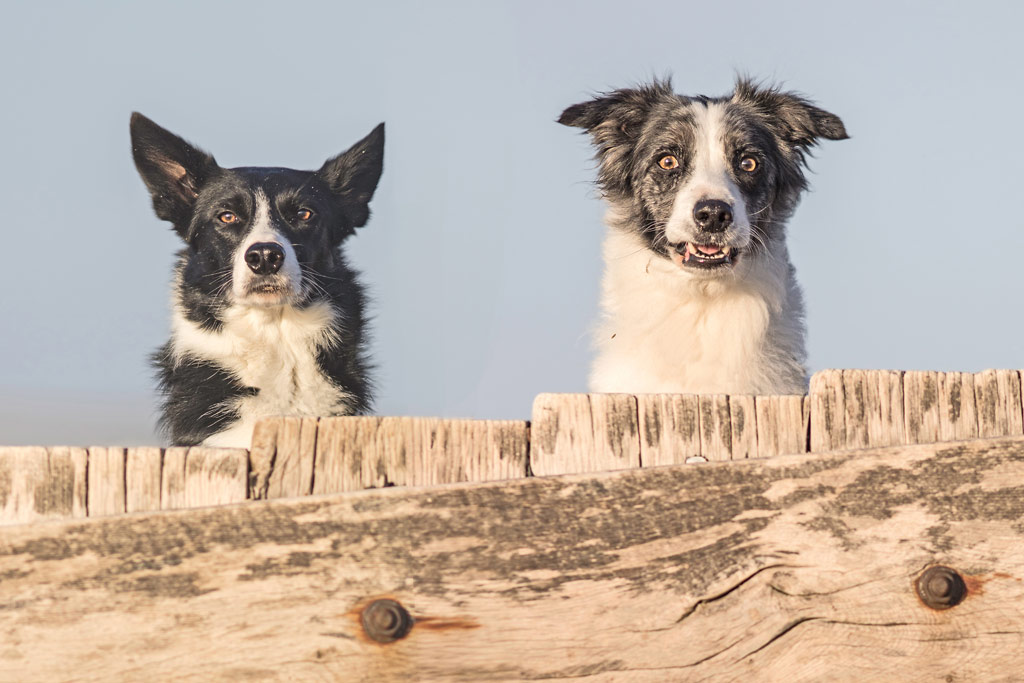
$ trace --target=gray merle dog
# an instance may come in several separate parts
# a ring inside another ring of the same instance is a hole
[[[613,92],[565,109],[558,122],[587,130],[597,148],[598,184],[609,206],[602,302],[604,316],[596,335],[598,353],[592,369],[591,389],[598,392],[780,394],[806,391],[804,308],[787,249],[785,225],[805,188],[805,153],[821,139],[839,140],[848,137],[841,120],[798,95],[740,80],[732,94],[718,98],[676,95],[667,81]]]

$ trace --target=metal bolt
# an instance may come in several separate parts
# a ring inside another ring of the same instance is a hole
[[[915,585],[916,591],[921,600],[929,607],[938,610],[943,610],[956,606],[966,597],[967,587],[962,577],[953,569],[943,566],[933,566],[924,571],[918,578]]]
[[[413,618],[399,602],[391,599],[377,599],[365,607],[361,615],[360,620],[365,633],[371,639],[381,643],[390,643],[405,637],[413,627]]]

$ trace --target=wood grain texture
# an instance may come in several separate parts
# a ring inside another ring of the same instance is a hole
[[[126,512],[126,482],[125,478],[126,452],[124,448],[110,447],[93,447],[88,449],[88,492],[87,497],[89,517],[119,514]]]
[[[248,486],[248,451],[240,449],[191,447],[188,450],[185,463],[184,494],[184,507],[196,507],[222,505],[246,501]]]
[[[162,449],[154,447],[127,448],[125,471],[126,493],[126,512],[153,511],[162,509],[161,502],[161,489],[163,456]]]
[[[4,634],[1,680],[411,680],[478,681],[523,679],[617,681],[1013,681],[1024,668],[1024,553],[1020,524],[1024,509],[1024,438],[737,461],[422,489],[392,488],[334,496],[8,528],[0,538],[0,627]],[[940,613],[921,604],[912,585],[921,571],[937,562],[960,571],[968,590],[964,603]],[[385,645],[368,639],[360,626],[360,613],[372,599],[385,596],[403,603],[415,620],[407,637]]]
[[[539,394],[533,404],[531,431],[531,466],[533,473],[539,476],[572,473],[602,471],[637,467],[641,465],[637,397],[625,394]]]
[[[0,452],[0,525],[16,524],[73,517],[85,517],[87,513],[87,492],[86,479],[87,457],[85,449],[65,447],[44,448],[40,447],[1,447]]]
[[[488,481],[525,477],[528,471],[529,431],[526,421],[444,420],[431,418],[367,417],[321,418],[318,434],[314,493],[323,494],[395,485],[417,486],[468,481]]]
[[[755,403],[758,457],[770,457],[779,455],[798,454],[807,452],[807,434],[804,418],[805,396],[756,396]]]
[[[938,374],[939,424],[938,440],[945,441],[974,439],[979,436],[975,396],[974,377],[971,373],[955,372],[944,372]]]
[[[255,425],[250,453],[251,472],[250,497],[256,499],[291,497],[310,494],[313,490],[314,465],[318,432],[318,419],[305,417],[278,417],[261,420]]]
[[[731,440],[731,448],[730,455],[731,459],[759,458],[757,434],[755,397],[751,395],[730,395],[728,399]]]
[[[845,448],[846,430],[845,422],[846,412],[842,370],[823,370],[811,376],[809,390],[809,411],[810,451],[817,452],[839,450]]]
[[[974,375],[975,395],[980,437],[991,437],[1022,434],[1021,391],[1021,382],[1019,373],[1014,370],[987,370]]]
[[[931,371],[907,371],[904,375],[904,384],[906,437],[907,443],[932,443],[938,441],[940,414],[938,379],[938,373]]]
[[[639,428],[641,439],[640,459],[644,467],[685,463],[690,458],[699,457],[701,452],[699,422],[698,399],[697,395],[665,394],[637,394]]]
[[[728,395],[699,395],[698,402],[701,443],[701,455],[709,461],[723,461],[732,459],[732,428]]]

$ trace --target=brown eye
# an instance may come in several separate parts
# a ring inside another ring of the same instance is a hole
[[[757,161],[752,157],[744,157],[739,161],[739,166],[743,171],[748,172],[752,172],[756,170],[758,165]]]
[[[678,168],[679,164],[678,160],[675,156],[671,155],[666,155],[659,160],[659,165],[662,169],[667,170],[673,170]]]
[[[299,220],[304,222],[310,220],[313,216],[313,212],[306,208],[302,208],[297,211],[296,215]]]
[[[230,211],[226,211],[219,214],[218,218],[222,223],[227,224],[231,224],[236,223],[238,219],[237,215]]]

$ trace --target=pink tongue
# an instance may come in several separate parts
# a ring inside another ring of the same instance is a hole
[[[719,253],[722,249],[720,247],[711,245],[695,245],[697,250],[701,253],[711,255]]]

